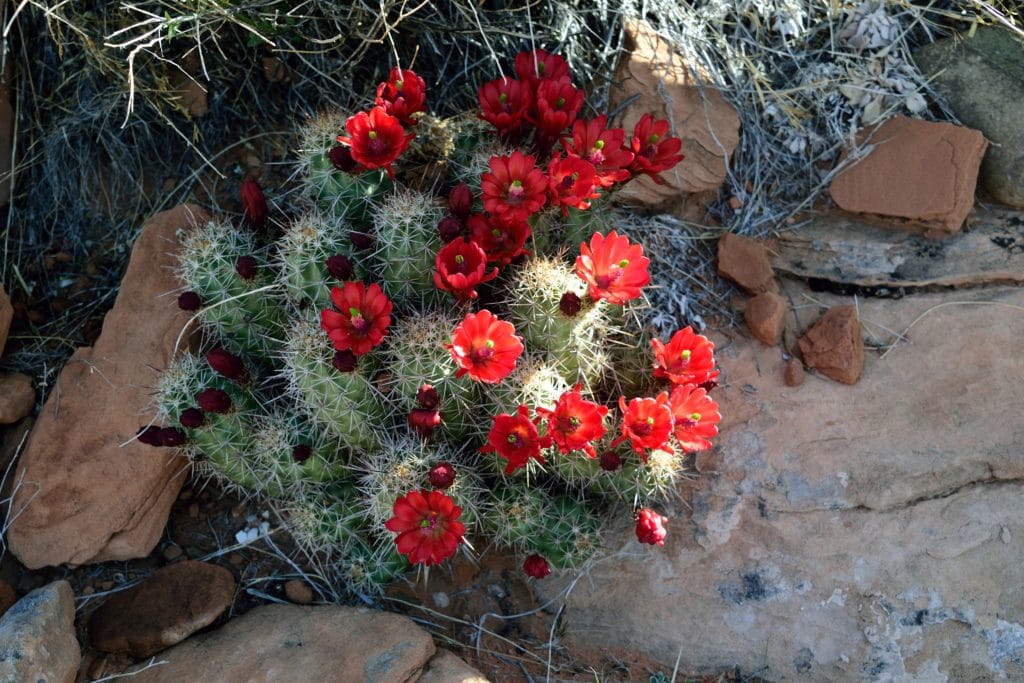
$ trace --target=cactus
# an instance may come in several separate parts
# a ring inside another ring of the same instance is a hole
[[[282,501],[282,510],[286,524],[296,541],[310,554],[322,554],[328,559],[344,557],[357,544],[364,543],[370,528],[370,524],[364,509],[359,503],[353,486],[343,479],[327,485],[314,487],[307,487],[298,495]]]
[[[376,541],[361,539],[352,544],[351,549],[337,562],[336,567],[341,577],[354,592],[365,598],[375,598],[382,594],[385,587],[408,571],[409,565],[405,557],[398,553],[391,539]]]
[[[277,264],[285,294],[291,304],[298,307],[309,306],[319,310],[331,306],[330,289],[339,283],[328,271],[327,259],[337,256],[346,257],[352,268],[351,280],[367,278],[368,272],[363,262],[366,258],[355,255],[348,237],[348,229],[341,221],[329,220],[317,211],[309,211],[296,220],[286,231],[278,243]]]
[[[371,254],[385,294],[399,307],[423,308],[452,300],[449,296],[435,287],[433,281],[436,254],[442,243],[436,227],[445,213],[440,203],[431,196],[411,190],[405,190],[393,194],[384,199],[374,211],[375,232],[374,237],[375,251]]]
[[[519,405],[526,405],[534,409],[540,407],[550,409],[562,394],[571,388],[556,366],[546,361],[543,355],[525,354],[519,359],[516,369],[499,384],[486,386],[485,391],[489,402],[484,411],[489,415],[496,415],[502,413],[514,413]]]

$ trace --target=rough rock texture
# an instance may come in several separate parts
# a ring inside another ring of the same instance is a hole
[[[981,168],[981,183],[997,200],[1013,206],[1024,207],[1024,130],[1020,110],[1024,97],[1024,42],[1002,27],[977,27],[971,35],[944,39],[923,47],[914,54],[915,61],[934,89],[944,97],[959,120],[964,124],[980,130],[992,144],[986,153]]]
[[[176,340],[188,316],[176,307],[172,292],[180,286],[174,274],[177,232],[209,218],[198,206],[185,205],[152,217],[137,239],[113,309],[106,316],[101,334],[94,347],[78,349],[61,372],[56,386],[50,394],[21,457],[16,476],[25,478],[14,501],[14,508],[25,508],[7,531],[10,548],[28,568],[65,563],[79,564],[145,556],[156,545],[187,470],[186,459],[132,440],[140,426],[150,418],[145,409],[152,404],[151,390],[159,370],[169,365]]]
[[[783,375],[783,379],[786,386],[793,387],[800,386],[805,381],[806,373],[802,362],[797,358],[791,358],[785,365]]]
[[[43,683],[73,683],[81,658],[80,647],[75,637],[74,620],[74,595],[67,581],[57,581],[29,593],[11,607],[0,619],[0,681]]]
[[[769,346],[773,346],[780,343],[784,326],[787,308],[786,301],[778,294],[771,292],[764,292],[752,298],[748,303],[744,312],[744,319],[749,330],[753,336]]]
[[[417,683],[489,683],[487,679],[478,671],[466,663],[450,651],[441,649],[429,661],[422,675],[417,679]]]
[[[862,299],[859,303],[866,330],[886,344],[909,327],[907,338],[883,358],[872,352],[863,381],[849,387],[811,376],[797,391],[783,387],[780,353],[750,340],[713,335],[723,371],[723,385],[713,393],[721,404],[722,428],[706,472],[685,493],[692,506],[692,518],[681,506],[670,525],[665,548],[640,547],[627,526],[607,540],[623,554],[599,564],[574,589],[564,616],[566,645],[616,645],[650,655],[671,667],[681,652],[680,670],[717,671],[736,666],[770,680],[957,681],[1024,680],[1024,570],[1019,545],[1024,532],[1024,460],[1020,457],[1024,426],[1014,407],[1024,405],[1019,356],[1007,352],[1024,336],[1024,290],[1006,288],[920,295],[899,300]],[[565,584],[550,579],[537,585],[550,598]],[[844,299],[816,291],[813,297],[833,306]],[[807,324],[815,310],[797,309]]]
[[[668,118],[674,126],[674,134],[682,139],[685,158],[675,169],[661,174],[667,185],[657,185],[648,177],[632,180],[616,195],[619,201],[654,208],[669,208],[678,203],[682,193],[717,189],[726,178],[729,159],[739,141],[739,116],[718,90],[693,73],[671,46],[643,22],[628,22],[626,28],[626,46],[628,50],[618,65],[615,82],[610,94],[609,109],[613,110],[635,95],[640,96],[617,117],[615,124],[626,129],[628,140],[637,121],[648,112],[659,118]]]
[[[229,622],[219,630],[191,638],[159,655],[167,664],[140,672],[131,679],[135,683],[198,681],[217,681],[221,683],[251,683],[278,681],[310,681],[398,683],[414,680],[436,651],[431,637],[407,618],[394,614],[341,606],[303,607],[291,605],[271,605],[257,608]]]
[[[13,318],[13,308],[10,300],[1,282],[0,285],[0,355],[2,355],[7,339],[11,322]]]
[[[798,343],[805,365],[832,379],[847,384],[854,384],[860,379],[864,364],[864,346],[856,308],[852,305],[844,305],[831,308],[799,338]]]
[[[35,402],[35,390],[30,376],[19,373],[0,373],[0,424],[11,424],[21,419],[30,413]]]
[[[725,233],[719,238],[717,250],[717,269],[719,275],[733,282],[746,292],[753,295],[763,292],[775,292],[779,291],[767,252],[762,244],[752,239],[731,233]]]
[[[830,187],[831,196],[838,206],[846,211],[878,215],[908,221],[910,225],[922,226],[928,236],[945,236],[959,231],[972,207],[979,168],[987,143],[981,132],[947,123],[937,123],[897,116],[886,121],[862,139],[875,146],[869,154],[836,176]]]
[[[300,605],[308,605],[312,603],[315,598],[313,590],[305,581],[297,579],[293,579],[286,582],[284,586],[285,597],[292,603]]]
[[[4,580],[0,578],[0,617],[2,617],[10,607],[14,605],[17,600],[16,594],[13,588]]]
[[[235,589],[235,579],[229,571],[219,566],[196,561],[184,561],[162,568],[134,587],[112,596],[91,615],[88,626],[90,643],[98,650],[110,653],[126,652],[139,660],[180,642],[196,631],[209,625],[231,604]]]

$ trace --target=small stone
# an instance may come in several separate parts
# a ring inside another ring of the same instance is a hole
[[[286,64],[277,58],[272,56],[265,56],[262,61],[265,78],[272,83],[288,83],[291,79],[291,74]]]
[[[443,591],[437,591],[432,594],[432,598],[434,603],[438,608],[443,609],[447,608],[450,604],[450,599],[447,593]]]
[[[93,595],[96,591],[95,587],[91,585],[87,585],[82,589],[81,594],[85,596]]]
[[[19,373],[2,373],[0,377],[0,424],[12,424],[30,414],[35,403],[35,390],[32,385],[32,377]]]
[[[69,584],[61,579],[29,593],[10,607],[0,620],[0,681],[43,681],[55,683],[73,683],[81,658],[81,651],[75,635],[74,622],[74,595]]]
[[[780,343],[784,325],[784,319],[787,308],[785,299],[778,294],[771,292],[762,292],[749,301],[744,314],[746,323],[752,335],[766,345],[773,346]]]
[[[163,550],[163,556],[166,561],[171,562],[179,558],[184,554],[182,549],[177,543],[171,543]]]
[[[4,580],[0,578],[0,618],[17,601],[17,597],[13,588]]]
[[[803,384],[805,377],[805,371],[802,362],[796,358],[791,358],[786,364],[784,372],[784,381],[786,386],[795,387]]]
[[[298,579],[294,579],[287,581],[284,585],[284,592],[287,599],[291,602],[298,605],[308,605],[312,603],[315,597],[313,590],[306,582]]]
[[[735,195],[731,195],[728,200],[728,204],[731,209],[735,211],[739,210],[743,205],[743,200],[739,197]]]
[[[863,370],[864,358],[864,349],[857,312],[853,305],[832,307],[798,339],[798,344],[807,366],[816,370],[833,380],[847,384],[853,384],[857,382]]]
[[[764,292],[778,292],[779,288],[766,251],[763,245],[752,239],[726,232],[719,238],[717,256],[717,269],[719,275],[733,282],[750,295],[754,295]]]
[[[192,489],[183,489],[179,495],[177,500],[183,501],[187,501],[191,499],[193,495]]]

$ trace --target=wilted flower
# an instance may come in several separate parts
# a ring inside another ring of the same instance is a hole
[[[137,433],[136,437],[139,442],[150,446],[159,447],[163,445],[161,434],[162,428],[154,425],[150,425],[145,427],[140,428]]]
[[[235,269],[237,274],[245,280],[251,280],[255,278],[258,270],[258,264],[255,258],[250,255],[245,255],[240,257],[236,260]]]
[[[440,402],[440,395],[436,388],[428,384],[422,384],[417,392],[416,399],[419,406],[423,408],[432,409],[438,409]]]
[[[358,164],[353,158],[349,147],[343,145],[339,145],[331,148],[329,152],[329,157],[332,164],[336,169],[345,172],[350,173],[356,170]]]
[[[207,361],[212,369],[222,376],[233,381],[245,382],[249,379],[249,374],[241,358],[229,352],[225,348],[218,347],[213,349],[206,354]]]
[[[306,444],[300,444],[293,447],[292,452],[293,460],[298,463],[304,462],[310,458],[312,454],[312,449],[310,445]]]
[[[357,366],[357,356],[350,350],[344,350],[340,351],[336,351],[332,360],[332,366],[340,372],[346,373],[353,372]]]
[[[542,579],[549,575],[551,571],[549,564],[545,558],[538,554],[533,554],[524,559],[523,568],[524,573],[533,578],[538,579]]]
[[[178,429],[173,427],[165,427],[160,429],[159,438],[163,447],[178,447],[184,444],[187,438],[185,433]]]
[[[637,538],[640,543],[663,546],[667,533],[664,524],[668,521],[667,518],[648,508],[642,508],[636,512],[636,534]]]
[[[191,407],[184,410],[179,416],[179,423],[183,426],[187,428],[193,429],[201,427],[205,421],[205,416],[202,410],[192,407]]]
[[[350,259],[346,256],[341,254],[337,254],[326,258],[325,265],[331,277],[340,281],[345,281],[351,279],[355,270]]]
[[[232,402],[230,396],[222,390],[214,388],[209,388],[200,392],[197,396],[197,402],[200,408],[205,412],[223,414],[229,412],[232,406]]]
[[[561,296],[559,303],[559,308],[562,313],[568,317],[573,317],[579,313],[582,308],[582,300],[575,292],[567,291]]]
[[[462,235],[463,229],[463,225],[462,220],[452,215],[446,215],[438,222],[438,233],[443,242],[447,243],[451,242]]]
[[[197,311],[201,306],[201,299],[198,293],[191,291],[187,291],[179,295],[177,302],[180,309],[187,311]]]

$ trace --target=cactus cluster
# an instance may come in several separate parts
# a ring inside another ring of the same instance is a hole
[[[354,591],[372,594],[416,564],[438,564],[460,548],[502,547],[519,554],[530,577],[579,568],[600,549],[602,527],[617,516],[636,514],[640,541],[661,544],[665,520],[647,507],[669,499],[684,471],[684,454],[707,447],[720,415],[708,393],[717,377],[709,341],[685,328],[667,342],[647,337],[632,313],[650,279],[642,247],[611,226],[610,200],[616,186],[641,173],[653,176],[682,159],[665,123],[645,116],[632,135],[605,126],[605,118],[574,122],[583,95],[572,86],[564,60],[539,50],[516,57],[517,79],[501,78],[480,88],[481,113],[440,120],[425,113],[423,80],[408,70],[393,69],[369,112],[323,115],[306,130],[298,216],[273,235],[266,231],[266,203],[250,185],[244,193],[246,225],[217,220],[183,236],[179,273],[186,286],[178,305],[197,311],[204,335],[199,352],[182,354],[162,375],[157,398],[163,426],[139,432],[144,442],[184,449],[199,469],[232,490],[276,501],[301,546],[328,559]],[[411,170],[401,167],[406,156],[426,161]],[[422,180],[433,173],[429,192]]]

